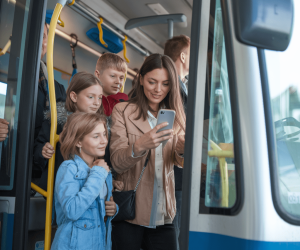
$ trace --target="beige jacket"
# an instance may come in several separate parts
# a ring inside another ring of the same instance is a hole
[[[144,122],[143,118],[136,120],[138,113],[134,104],[127,105],[129,104],[126,102],[122,102],[115,106],[112,113],[112,121],[110,145],[111,161],[113,167],[118,174],[117,179],[124,182],[124,191],[133,190],[135,187],[145,162],[148,152],[144,156],[137,158],[132,158],[132,146],[136,140],[142,136],[145,133],[149,132],[151,129],[147,119]],[[135,219],[129,222],[134,224],[148,226],[150,222],[151,211],[153,195],[155,171],[155,149],[152,149],[150,158],[141,181],[137,190],[136,197],[136,215]],[[164,189],[166,197],[166,210],[170,218],[173,220],[175,216],[176,212],[175,187],[174,178],[174,164],[183,168],[183,158],[178,155],[175,151],[175,147],[177,140],[177,135],[174,135],[173,139],[169,140],[163,149],[163,153],[171,151],[170,154],[173,160],[169,166],[164,167],[163,176]]]

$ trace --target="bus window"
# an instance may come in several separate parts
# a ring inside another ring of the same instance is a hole
[[[0,81],[0,118],[4,119],[5,103],[6,97],[7,85],[6,83]]]
[[[11,36],[11,45],[5,54],[0,57],[0,118],[3,118],[9,122],[8,129],[8,137],[2,142],[0,142],[0,190],[13,190],[13,185],[16,155],[16,146],[20,97],[22,74],[24,51],[26,35],[28,15],[28,11],[30,0],[26,0],[26,6],[20,7],[24,9],[25,16],[22,21],[23,25],[14,25],[14,21],[22,18],[14,15],[18,2],[14,1],[0,1],[0,49],[3,49]]]
[[[272,111],[272,115],[274,127],[275,145],[277,156],[277,164],[271,164],[271,170],[274,174],[273,197],[278,197],[274,199],[275,207],[279,208],[280,212],[287,215],[295,221],[300,222],[300,140],[300,89],[299,66],[298,59],[300,56],[300,1],[294,1],[294,12],[295,10],[293,32],[290,44],[286,51],[282,52],[270,51],[265,51],[266,62],[269,86],[269,92]]]
[[[220,0],[216,0],[214,11],[214,30],[209,32],[213,33],[213,39],[209,41],[208,63],[210,72],[207,77],[209,83],[206,87],[209,91],[206,90],[205,113],[210,114],[204,118],[204,128],[203,135],[201,177],[200,208],[200,213],[224,213],[223,208],[227,209],[233,207],[236,201],[235,165],[233,151],[233,144],[234,140],[233,136],[232,119],[229,85],[225,44],[223,30],[222,12],[221,7]],[[212,47],[212,57],[210,50]],[[217,210],[213,208],[222,208]]]

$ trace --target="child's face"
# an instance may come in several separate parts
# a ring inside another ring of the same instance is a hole
[[[80,141],[78,146],[81,147],[81,157],[88,162],[92,162],[93,160],[97,158],[102,157],[105,155],[105,149],[108,142],[105,128],[103,123],[99,123],[92,132],[88,134],[84,137],[82,141]]]
[[[103,95],[106,96],[110,95],[114,95],[118,93],[122,87],[124,83],[125,73],[121,71],[119,71],[113,68],[107,68],[109,69],[105,69],[101,74],[97,69],[95,72],[95,74],[103,84]]]
[[[96,113],[99,109],[102,104],[102,102],[103,88],[98,84],[89,87],[83,90],[77,94],[74,92],[70,92],[70,96],[73,102],[76,103],[78,113],[79,112],[92,113]]]

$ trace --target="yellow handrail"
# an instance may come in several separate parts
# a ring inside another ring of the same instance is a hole
[[[124,58],[127,62],[128,63],[131,61],[128,59],[126,54],[127,54],[126,42],[128,38],[125,34],[124,36],[124,40],[122,41],[123,45],[123,54]]]
[[[97,24],[97,25],[99,32],[99,40],[103,46],[104,45],[105,47],[109,47],[108,46],[104,40],[103,39],[103,30],[102,28],[103,18],[100,17],[100,20]]]
[[[64,28],[64,22],[62,21],[60,15],[58,19],[60,22],[58,22],[59,25]]]
[[[128,63],[130,62],[126,55],[127,51],[126,47],[126,43],[127,39],[128,39],[126,35],[124,36],[124,40],[122,41],[123,45],[123,54],[124,58]],[[124,83],[120,91],[122,93],[124,92],[125,84],[127,75],[127,71],[125,74]]]
[[[212,157],[223,158],[234,158],[234,156],[233,151],[226,151],[220,150],[222,151],[216,150],[212,150],[208,152],[208,156]]]
[[[212,149],[213,150],[208,151],[208,156],[213,157],[217,157],[219,160],[221,179],[221,183],[222,195],[221,206],[224,207],[228,207],[229,201],[229,190],[228,171],[227,164],[225,158],[234,158],[234,154],[233,151],[224,151],[215,143],[211,140],[210,141],[210,145]]]
[[[124,83],[120,91],[122,94],[124,92],[125,84],[127,75],[127,71],[125,74],[124,81]]]
[[[54,81],[53,62],[53,50],[55,33],[56,25],[63,7],[62,3],[57,3],[55,8],[51,19],[48,37],[47,54],[47,62],[48,80],[49,94],[51,114],[51,120],[50,143],[54,147],[54,152],[56,149],[56,145],[59,140],[59,136],[57,134],[57,116],[56,101]],[[40,193],[47,198],[46,205],[46,214],[45,231],[45,235],[44,250],[50,250],[51,244],[51,226],[52,218],[53,196],[54,177],[55,159],[55,152],[48,163],[48,173],[47,188],[47,192],[37,186],[33,183],[31,183],[31,187],[35,190]]]
[[[75,0],[71,0],[73,1],[67,5],[72,6],[75,2]]]
[[[47,54],[47,64],[48,78],[49,94],[51,113],[51,121],[50,140],[50,144],[54,147],[54,153],[56,149],[56,145],[60,137],[57,134],[57,116],[56,101],[54,81],[53,60],[53,52],[55,32],[57,21],[60,15],[63,5],[59,3],[57,3],[51,20],[50,25],[48,37]],[[55,159],[55,152],[48,162],[48,171],[47,194],[48,194],[46,206],[46,213],[45,236],[45,240],[44,249],[50,249],[51,243],[51,224],[52,218],[53,196],[54,177]]]
[[[2,50],[0,50],[0,56],[5,55],[8,49],[10,48],[11,44],[11,35],[8,41]]]
[[[46,196],[48,196],[46,191],[39,187],[35,184],[31,182],[31,188],[41,194],[46,198],[48,197]]]

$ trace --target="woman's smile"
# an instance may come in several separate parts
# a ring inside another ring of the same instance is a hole
[[[153,94],[152,93],[153,98],[158,99],[162,98],[161,97],[161,95]]]

